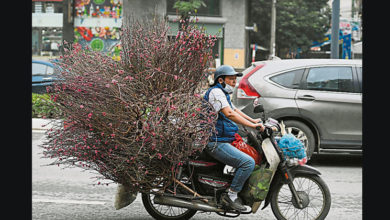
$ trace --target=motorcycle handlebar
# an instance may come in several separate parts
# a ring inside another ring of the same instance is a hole
[[[260,126],[256,127],[256,131],[257,130],[261,133],[263,133],[267,135],[268,136],[272,136],[270,135],[274,132],[280,131],[281,129],[281,128],[277,120],[270,118],[268,118],[268,119],[264,124],[265,129],[261,132],[261,128]]]

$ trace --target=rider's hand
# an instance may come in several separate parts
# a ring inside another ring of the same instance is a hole
[[[263,132],[265,128],[263,124],[261,123],[255,123],[253,126],[253,128],[257,129],[255,128],[260,127],[260,132]]]
[[[263,121],[259,118],[260,119],[253,119],[252,122],[256,124],[261,122]]]

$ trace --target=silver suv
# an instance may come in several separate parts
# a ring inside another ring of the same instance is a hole
[[[239,83],[235,88],[232,98],[233,105],[252,117],[259,118],[253,112],[253,101],[257,98],[264,107],[266,116],[271,117],[284,122],[288,132],[293,134],[304,142],[309,159],[313,152],[339,152],[362,153],[362,60],[324,59],[290,59],[288,60],[260,61],[254,63],[248,68],[243,71],[243,76],[238,78]]]

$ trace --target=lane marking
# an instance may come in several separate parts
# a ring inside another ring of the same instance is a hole
[[[32,201],[35,202],[52,203],[70,204],[85,204],[98,205],[102,205],[106,204],[106,202],[96,201],[79,200],[55,199],[49,199],[37,198],[33,198]]]

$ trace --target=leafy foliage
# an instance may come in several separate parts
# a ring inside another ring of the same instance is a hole
[[[61,113],[56,103],[51,99],[49,94],[42,94],[32,93],[32,117],[35,118],[55,118],[60,117]]]
[[[303,51],[307,51],[313,42],[323,40],[324,35],[330,26],[331,16],[331,11],[327,0],[278,0],[276,4],[276,30],[275,37],[277,54],[279,57],[283,57],[285,52],[291,49],[295,50],[300,47]],[[257,0],[252,1],[250,18],[251,16],[251,22],[257,23],[260,31],[256,33],[250,33],[254,42],[266,48],[269,48],[271,12],[271,1],[267,0]]]
[[[180,13],[182,17],[183,20],[191,14],[189,13],[196,12],[196,10],[202,6],[206,7],[206,4],[201,0],[197,0],[183,1],[177,0],[173,6],[173,8],[177,9]]]

